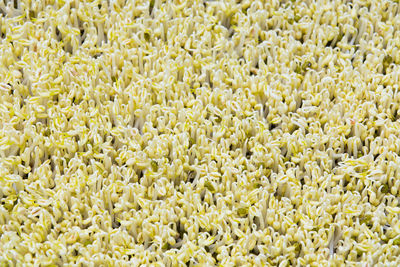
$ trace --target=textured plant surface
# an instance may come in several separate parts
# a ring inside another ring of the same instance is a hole
[[[146,263],[155,266],[221,266],[310,265],[333,266],[350,265],[371,266],[376,264],[398,266],[400,262],[400,155],[400,91],[400,9],[398,1],[344,0],[272,1],[141,1],[15,0],[0,2],[0,258],[4,266],[54,265],[99,266],[139,266]]]

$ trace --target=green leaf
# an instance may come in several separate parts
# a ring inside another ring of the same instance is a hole
[[[389,55],[387,55],[383,60],[383,68],[386,73],[386,70],[390,65],[393,61],[393,58]]]
[[[149,13],[151,14],[155,4],[155,0],[150,0],[149,7]]]
[[[190,138],[189,141],[189,148],[193,146],[195,143],[196,145],[196,142],[194,138]]]
[[[302,70],[300,66],[298,65],[297,65],[294,71],[296,72],[294,73],[301,74],[302,72]]]
[[[381,192],[385,194],[387,194],[389,191],[389,186],[386,184],[384,184],[381,188]]]
[[[144,39],[148,42],[150,39],[150,34],[147,32],[145,32],[144,35]]]
[[[393,245],[395,245],[400,246],[400,236],[396,238],[393,240]]]
[[[164,243],[164,245],[162,247],[163,250],[168,250],[170,247],[169,243]]]
[[[246,216],[248,214],[249,208],[247,207],[241,207],[243,208],[238,208],[237,211],[238,215],[242,217]]]
[[[294,250],[296,254],[300,253],[301,249],[301,247],[299,243],[296,243],[292,246],[294,246]]]
[[[214,187],[210,181],[206,181],[204,184],[205,188],[206,188],[212,193],[214,193],[216,191]]]
[[[152,169],[155,173],[158,169],[158,163],[154,160],[153,161],[152,159],[151,164]]]
[[[262,187],[262,184],[258,182],[256,182],[253,186],[254,188],[258,188]]]
[[[30,10],[29,13],[29,19],[33,19],[37,16],[35,16],[35,12],[32,10]]]
[[[371,219],[372,221],[372,216],[370,215],[366,215],[361,218],[360,219],[360,225],[365,224],[370,227],[371,225],[372,227]]]
[[[302,70],[305,71],[311,68],[312,64],[310,61],[305,61],[307,62],[304,62],[302,66]]]

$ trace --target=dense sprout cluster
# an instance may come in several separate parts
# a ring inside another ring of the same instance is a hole
[[[147,264],[174,266],[197,265],[201,266],[332,265],[365,263],[391,265],[400,265],[400,155],[400,91],[400,9],[398,1],[345,0],[287,1],[223,1],[99,0],[89,1],[67,0],[17,1],[0,1],[0,200],[0,261],[11,266],[25,264],[60,265],[64,264],[132,266]]]

